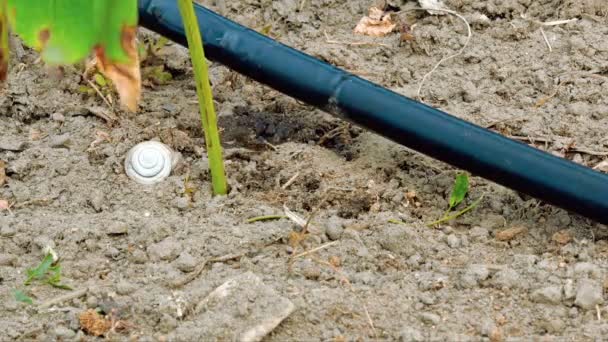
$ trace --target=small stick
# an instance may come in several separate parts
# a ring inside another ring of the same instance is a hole
[[[539,142],[546,143],[550,143],[554,142],[552,140],[548,138],[536,137],[518,136],[514,135],[508,135],[505,137],[516,140],[525,141],[532,143]]]
[[[300,172],[296,172],[281,188],[284,190],[285,190],[291,185],[292,185],[299,176],[300,174]]]
[[[338,243],[340,241],[333,241],[317,247],[306,251],[296,255],[292,257],[292,260],[294,260],[300,257],[301,257],[314,253],[318,251],[329,247]]]
[[[259,216],[250,218],[246,220],[246,223],[252,223],[260,221],[275,220],[276,220],[284,218],[288,218],[287,216],[283,215],[265,215],[263,216]]]
[[[86,80],[87,82],[102,99],[112,112],[114,112],[113,106],[112,105],[108,100],[101,92],[100,90],[91,80],[87,79]],[[107,118],[103,118],[105,119],[109,121]]]
[[[547,46],[548,46],[549,52],[552,52],[552,47],[545,33],[543,28],[541,26],[540,31],[541,33]]]
[[[571,152],[575,152],[582,153],[595,156],[608,156],[608,151],[595,151],[582,148],[575,148],[569,151]]]
[[[86,295],[89,290],[88,288],[83,288],[52,299],[47,301],[43,303],[39,306],[39,309],[44,309],[60,303],[69,301],[83,296]]]

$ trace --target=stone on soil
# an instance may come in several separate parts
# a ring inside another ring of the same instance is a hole
[[[575,304],[576,305],[584,309],[594,309],[596,305],[602,304],[604,302],[603,297],[603,290],[601,284],[597,281],[589,279],[580,279],[577,286]]]
[[[197,336],[197,339],[211,341],[215,340],[236,341],[260,341],[274,329],[296,309],[291,301],[277,293],[275,290],[263,283],[259,277],[251,272],[246,272],[227,281],[214,290],[196,306],[192,324],[183,324],[174,333],[174,337],[185,336]]]

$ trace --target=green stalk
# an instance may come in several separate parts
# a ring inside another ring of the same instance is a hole
[[[183,20],[193,67],[195,75],[196,86],[200,112],[210,166],[213,191],[214,195],[225,195],[227,192],[227,185],[222,154],[222,150],[214,105],[212,92],[208,74],[208,68],[204,52],[203,43],[194,9],[192,0],[178,0],[179,9]]]

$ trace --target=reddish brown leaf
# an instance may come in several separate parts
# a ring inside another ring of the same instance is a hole
[[[107,59],[103,48],[98,47],[95,49],[97,62],[97,66],[102,73],[113,82],[120,96],[122,105],[131,112],[136,112],[138,108],[138,104],[140,100],[141,92],[141,78],[139,66],[139,58],[137,50],[136,33],[136,27],[124,27],[122,33],[122,45],[130,60],[125,63],[113,63]]]

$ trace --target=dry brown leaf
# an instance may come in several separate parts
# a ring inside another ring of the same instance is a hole
[[[120,96],[121,104],[127,109],[132,112],[136,112],[138,108],[138,104],[141,96],[141,77],[139,65],[139,58],[137,50],[136,31],[136,27],[124,27],[122,34],[122,45],[129,58],[128,63],[112,63],[106,59],[104,50],[98,47],[95,51],[96,59],[96,65],[101,72],[113,82]]]
[[[0,187],[2,187],[6,182],[6,164],[4,161],[0,160]]]
[[[379,37],[385,36],[390,33],[394,31],[397,26],[393,21],[390,15],[386,13],[382,10],[376,7],[371,7],[369,10],[369,14],[361,19],[353,31],[356,33],[370,36]]]
[[[500,231],[496,233],[496,239],[500,241],[510,241],[517,237],[518,236],[527,232],[527,228],[519,226],[517,227],[513,227]]]
[[[96,336],[103,336],[111,329],[112,325],[110,320],[108,320],[98,313],[93,309],[89,309],[79,315],[79,320],[82,330],[91,335]]]
[[[562,230],[553,234],[552,238],[552,242],[553,241],[559,244],[564,245],[568,243],[572,240],[572,236],[570,232],[567,230]]]

